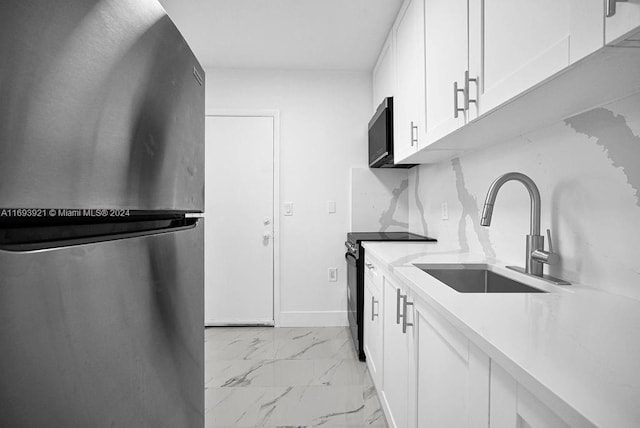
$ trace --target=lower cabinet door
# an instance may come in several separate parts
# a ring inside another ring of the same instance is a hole
[[[487,427],[489,422],[489,358],[443,318],[436,314],[427,306],[416,305],[415,316],[417,359],[416,367],[417,373],[417,427]]]
[[[387,412],[387,420],[391,428],[407,428],[409,420],[409,408],[408,404],[409,392],[408,388],[410,348],[409,341],[411,330],[404,334],[402,330],[403,301],[402,297],[406,293],[385,276],[383,284],[383,335],[384,339],[383,354],[383,367],[382,404]]]
[[[548,427],[559,428],[570,428],[568,424],[527,390],[516,382],[514,378],[498,365],[492,361],[491,367],[490,428],[544,428]],[[581,424],[578,426],[590,426]]]
[[[382,383],[382,335],[381,304],[380,291],[374,286],[373,282],[369,277],[365,275],[364,298],[364,329],[363,333],[364,337],[364,350],[368,368],[376,388],[381,389]]]

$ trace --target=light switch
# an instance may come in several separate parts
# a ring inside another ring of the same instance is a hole
[[[332,200],[328,200],[330,201],[327,201],[327,209],[328,213],[336,213],[336,202]]]
[[[337,282],[337,277],[338,273],[337,272],[337,268],[333,267],[328,269],[328,281],[331,282]]]
[[[441,216],[442,220],[448,220],[449,218],[448,206],[447,202],[442,202],[441,207]]]
[[[284,215],[287,216],[292,216],[293,214],[293,202],[285,202],[284,205]]]

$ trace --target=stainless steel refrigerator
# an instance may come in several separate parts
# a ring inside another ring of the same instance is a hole
[[[204,425],[203,247],[203,219],[197,217],[204,207],[204,72],[179,32],[156,0],[3,0],[0,4],[0,427],[199,427]]]

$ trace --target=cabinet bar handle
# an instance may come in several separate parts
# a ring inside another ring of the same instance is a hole
[[[470,96],[470,82],[474,82],[477,86],[478,80],[477,78],[470,78],[469,76],[469,72],[467,69],[465,72],[465,85],[464,89],[465,99],[465,110],[469,111],[469,103],[473,103],[477,105],[477,98],[471,99]]]
[[[454,118],[458,118],[458,114],[459,112],[463,112],[466,110],[463,108],[459,108],[458,105],[458,92],[462,92],[464,95],[465,93],[464,87],[463,89],[458,89],[458,83],[456,80],[454,83],[453,81],[453,86],[454,92],[453,90],[454,100]]]
[[[619,2],[627,2],[627,0],[606,0],[606,17],[611,17],[615,15],[616,13],[616,3]]]
[[[415,142],[417,145],[418,140],[417,135],[417,126],[416,124],[415,126],[413,121],[411,121],[411,146],[413,147]],[[414,128],[416,131],[416,136],[414,139]]]
[[[399,288],[397,290],[396,313],[397,315],[396,318],[396,324],[399,325],[400,323],[400,319],[402,316],[400,310],[400,308],[401,292]]]
[[[406,294],[404,297],[403,310],[403,326],[402,330],[405,334],[407,330],[407,327],[413,327],[414,324],[412,323],[407,322],[407,306],[413,306],[413,302],[408,302],[407,298]]]
[[[374,318],[380,314],[375,313],[374,305],[378,303],[377,299],[376,301],[373,295],[372,297],[372,311],[371,320],[374,321]]]

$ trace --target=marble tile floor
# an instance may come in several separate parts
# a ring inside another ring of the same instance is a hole
[[[347,327],[298,328],[246,327],[213,327],[205,329],[205,426],[209,428],[240,427],[353,427],[386,428],[387,424],[365,363],[358,361]]]

